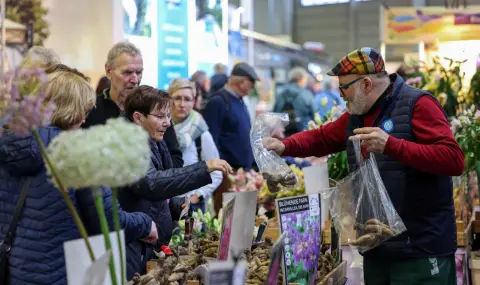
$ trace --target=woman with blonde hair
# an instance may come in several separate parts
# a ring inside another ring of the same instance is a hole
[[[172,118],[177,136],[183,155],[184,165],[188,165],[193,164],[199,161],[206,161],[220,157],[218,150],[210,133],[207,125],[201,114],[194,110],[195,98],[195,84],[187,79],[175,79],[170,84],[168,91],[169,96],[172,98]],[[188,193],[193,210],[200,209],[205,212],[205,201],[209,198],[222,182],[223,178],[222,172],[216,171],[211,173],[212,183]]]
[[[20,137],[8,133],[0,138],[0,242],[5,237],[21,192],[26,188],[27,194],[16,229],[7,263],[7,271],[6,284],[24,285],[67,285],[63,242],[80,238],[79,232],[58,189],[51,183],[51,179],[47,174],[39,147],[32,136]],[[49,74],[45,94],[45,100],[53,100],[56,106],[50,127],[39,128],[38,133],[46,146],[61,132],[78,129],[96,102],[96,93],[83,75],[77,71],[64,66],[57,71]],[[125,231],[127,241],[152,237],[156,237],[156,230],[152,224],[152,219],[143,213],[128,213],[120,211],[121,224]],[[100,233],[99,221],[90,190],[69,191],[69,195],[80,214],[90,235]],[[105,189],[104,194],[105,210],[112,229],[112,202],[110,189]]]

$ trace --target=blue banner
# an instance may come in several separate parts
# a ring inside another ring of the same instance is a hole
[[[243,39],[241,33],[238,31],[231,31],[230,29],[229,34],[228,43],[229,43],[228,47],[229,51],[229,55],[234,58],[242,58],[243,56]]]
[[[171,80],[177,78],[188,78],[188,0],[159,0],[158,3],[158,87],[161,89],[167,89]]]

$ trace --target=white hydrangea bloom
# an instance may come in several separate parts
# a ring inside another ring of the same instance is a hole
[[[148,134],[140,127],[128,122],[122,118],[108,120],[106,124],[92,127],[86,130],[64,131],[54,139],[48,147],[47,151],[61,178],[66,187],[76,189],[90,187],[100,187],[104,186],[117,187],[128,185],[137,181],[146,175],[150,164],[151,156]]]

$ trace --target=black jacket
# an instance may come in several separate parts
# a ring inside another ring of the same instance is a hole
[[[173,230],[173,223],[167,199],[183,194],[209,184],[212,182],[206,163],[202,161],[182,168],[174,168],[173,163],[165,142],[156,143],[151,141],[152,160],[150,168],[146,176],[138,182],[119,191],[119,199],[121,207],[128,212],[140,212],[147,213],[155,221],[159,236],[158,245],[166,245],[169,243]],[[146,244],[140,241],[135,241],[127,245],[127,277],[130,280],[135,272],[142,273],[145,271],[145,263],[151,255],[153,247]]]
[[[112,100],[110,98],[109,93],[110,89],[105,89],[102,94],[98,94],[96,102],[96,106],[91,112],[82,126],[82,128],[88,128],[91,126],[102,124],[105,124],[108,119],[120,117],[121,111],[117,104]],[[179,147],[179,144],[175,132],[174,128],[172,123],[172,126],[168,128],[164,136],[164,139],[169,150],[173,163],[174,167],[179,168],[183,166],[183,162],[182,153]]]

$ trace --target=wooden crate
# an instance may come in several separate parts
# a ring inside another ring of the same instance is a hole
[[[342,285],[345,283],[347,271],[347,261],[343,261],[319,283],[317,284],[320,285]]]
[[[188,280],[186,283],[186,285],[199,285],[200,284],[199,281],[193,280]]]
[[[458,233],[457,231],[457,246],[460,247],[466,247],[468,243],[467,241],[467,237],[465,233]]]
[[[465,247],[466,243],[465,223],[462,221],[458,221],[457,219],[456,223],[457,241],[457,246],[460,247]]]
[[[324,230],[322,236],[322,243],[325,244],[330,245],[331,243],[331,230]]]
[[[472,232],[475,220],[471,220],[466,226],[463,231],[458,231],[459,227],[458,229],[459,224],[457,222],[457,246],[460,247],[467,247],[469,246],[470,238],[471,234],[472,236]]]
[[[473,220],[473,227],[472,229],[474,233],[480,233],[480,220]]]
[[[271,238],[274,242],[280,237],[280,229],[277,227],[267,227],[264,234],[265,239],[267,237]]]

